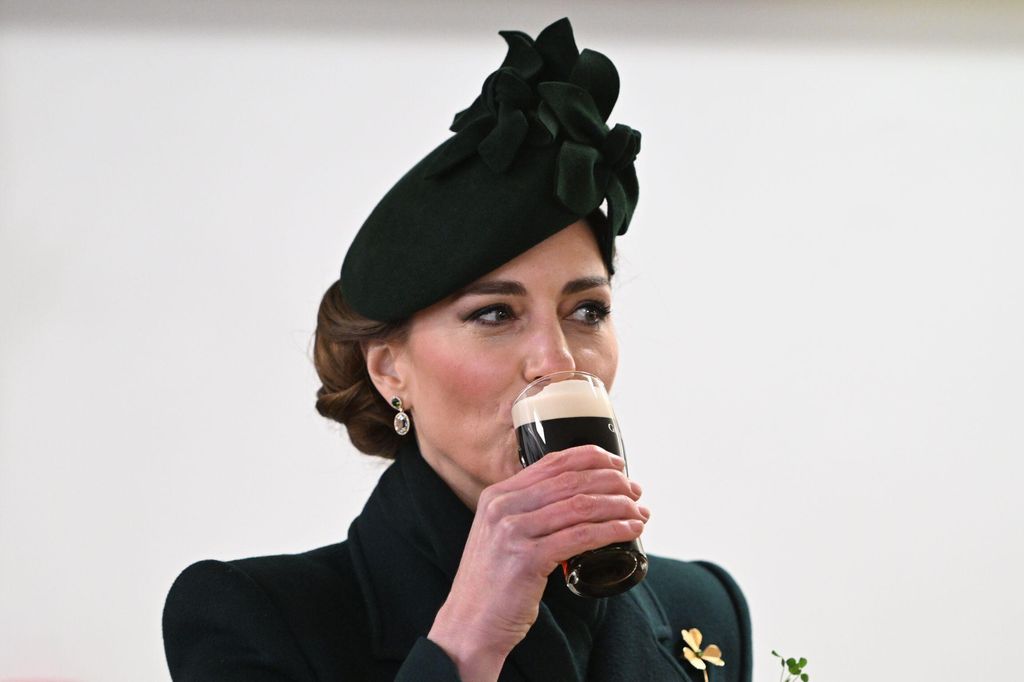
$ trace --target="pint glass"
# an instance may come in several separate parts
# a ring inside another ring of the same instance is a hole
[[[580,445],[593,444],[626,459],[618,427],[606,389],[598,377],[585,372],[567,371],[550,374],[531,382],[514,401],[512,410],[521,464],[525,467],[535,462],[548,453]],[[576,595],[591,597],[607,597],[624,592],[643,580],[649,564],[638,539],[631,542],[616,543],[571,557],[562,563],[567,586]]]

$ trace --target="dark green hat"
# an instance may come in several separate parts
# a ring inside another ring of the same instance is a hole
[[[610,273],[613,238],[626,232],[639,195],[634,160],[640,148],[640,132],[619,123],[611,128],[605,123],[617,99],[620,85],[615,65],[603,54],[576,46],[569,19],[563,18],[544,29],[535,40],[520,31],[500,31],[509,48],[502,65],[485,79],[481,94],[469,107],[456,115],[450,129],[456,134],[429,153],[393,186],[369,215],[350,247],[341,270],[341,291],[355,311],[374,320],[399,321],[440,300],[505,263],[600,207],[607,200],[608,219],[597,232],[599,246]]]

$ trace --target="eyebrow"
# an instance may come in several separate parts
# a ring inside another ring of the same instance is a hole
[[[568,295],[584,291],[595,288],[604,287],[610,287],[610,281],[605,277],[595,276],[581,278],[568,282],[563,288],[562,295]]]
[[[455,299],[468,295],[502,295],[525,296],[527,292],[523,284],[513,280],[493,280],[489,281],[479,282],[468,285],[456,294]],[[562,295],[569,295],[595,288],[610,286],[608,278],[599,276],[589,276],[570,281],[565,284],[562,290]]]

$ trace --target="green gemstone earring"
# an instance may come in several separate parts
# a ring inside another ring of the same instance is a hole
[[[402,401],[398,396],[394,396],[391,400],[392,407],[398,410],[393,422],[396,433],[401,436],[406,435],[410,429],[410,420],[408,415],[403,409]]]

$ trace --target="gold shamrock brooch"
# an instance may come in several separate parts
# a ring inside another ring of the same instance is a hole
[[[702,634],[698,628],[692,628],[681,631],[682,637],[687,646],[684,647],[682,656],[695,668],[704,672],[704,682],[708,682],[707,663],[717,666],[724,666],[721,649],[717,645],[711,644],[701,650]]]

